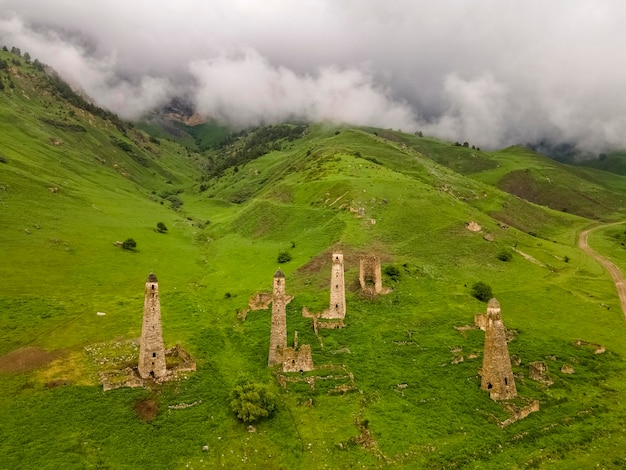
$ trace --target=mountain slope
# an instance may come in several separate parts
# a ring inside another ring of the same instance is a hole
[[[314,468],[388,465],[397,468],[496,468],[539,465],[555,468],[592,461],[619,466],[624,434],[624,323],[613,284],[600,266],[577,248],[576,236],[591,220],[530,203],[495,187],[505,175],[548,164],[515,148],[462,161],[463,149],[441,142],[381,130],[287,125],[252,130],[200,155],[163,139],[158,141],[124,123],[118,123],[74,105],[54,92],[43,73],[24,63],[0,75],[15,88],[0,93],[0,151],[7,161],[0,164],[0,250],[0,354],[42,347],[51,357],[20,371],[7,366],[6,355],[0,358],[0,463],[7,468],[57,466],[67,468],[145,466],[168,468],[257,467]],[[198,362],[197,372],[159,387],[102,391],[97,374],[113,362],[131,366],[137,355],[132,345],[140,333],[145,278],[153,270],[159,278],[165,345],[181,344]],[[496,425],[510,415],[479,388],[484,333],[465,328],[486,305],[470,296],[473,282],[487,282],[501,303],[504,321],[512,332],[509,346],[520,397],[515,406],[539,399],[541,411],[502,429]],[[270,289],[280,252],[287,252],[292,260],[281,265],[292,301],[287,307],[289,344],[297,330],[300,344],[310,344],[317,371],[314,391],[305,383],[291,383],[281,390],[267,364],[270,311],[245,311],[250,295]],[[229,407],[231,389],[244,377],[268,384],[279,396],[278,410],[273,418],[255,424],[255,433],[236,420]],[[315,332],[302,307],[317,311],[327,308],[331,252],[340,248],[346,257],[347,328]],[[382,258],[384,283],[393,292],[370,300],[357,289],[359,255],[376,254]],[[605,237],[589,240],[624,263],[617,226]],[[621,178],[604,180],[601,172],[593,172],[588,192],[603,185],[610,194],[620,198]],[[550,388],[529,378],[528,364],[545,361],[554,384]],[[621,215],[604,196],[594,201],[607,219]],[[137,251],[126,251],[112,244],[131,236],[137,241]],[[148,423],[139,410],[148,401],[157,411]],[[455,155],[453,170],[436,162]],[[578,339],[605,346],[603,355]],[[465,228],[471,220],[481,225],[480,233]],[[169,228],[166,234],[154,231],[160,220]]]

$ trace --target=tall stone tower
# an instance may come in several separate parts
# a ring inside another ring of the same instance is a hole
[[[150,273],[146,283],[142,330],[140,349],[138,370],[141,377],[146,378],[150,377],[157,378],[162,377],[166,375],[166,366],[164,346],[162,334],[161,314],[158,287],[158,280],[154,274]]]
[[[493,400],[505,400],[514,398],[517,394],[506,338],[505,328],[501,316],[500,306],[496,298],[491,298],[488,303],[485,333],[485,344],[483,358],[481,389],[490,392],[490,398]]]
[[[330,306],[328,314],[325,318],[334,319],[344,319],[346,314],[345,288],[343,254],[341,253],[332,253],[332,265],[330,289]]]
[[[272,311],[271,322],[270,342],[268,366],[272,366],[283,363],[283,352],[287,345],[286,305],[290,299],[287,297],[285,287],[285,276],[279,268],[273,277]]]

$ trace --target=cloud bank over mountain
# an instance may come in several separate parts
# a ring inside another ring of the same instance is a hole
[[[423,132],[488,147],[546,140],[575,142],[583,149],[598,151],[612,147],[626,147],[626,94],[621,92],[626,79],[626,62],[621,51],[626,41],[626,4],[617,0],[554,0],[550,2],[501,0],[391,0],[279,0],[181,1],[149,0],[90,2],[75,0],[0,0],[0,43],[18,47],[54,67],[71,84],[81,88],[102,105],[127,118],[135,118],[183,94],[201,112],[238,126],[273,122],[293,118],[364,124]]]

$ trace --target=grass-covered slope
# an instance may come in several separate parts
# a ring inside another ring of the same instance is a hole
[[[283,127],[242,135],[229,144],[198,157],[163,139],[158,144],[139,131],[115,124],[55,97],[41,73],[24,64],[0,75],[15,86],[0,93],[0,151],[7,161],[0,164],[0,250],[0,357],[26,347],[41,348],[50,354],[22,365],[0,358],[0,468],[130,468],[346,468],[357,467],[428,468],[490,468],[618,466],[624,464],[624,320],[613,285],[604,270],[576,247],[576,233],[592,221],[530,203],[498,189],[484,173],[503,167],[504,155],[481,153],[481,172],[452,170],[426,154],[426,146],[445,144],[422,142],[422,150],[378,131],[310,126],[294,138]],[[166,346],[182,344],[197,360],[197,372],[163,386],[103,392],[97,373],[115,364],[132,365],[137,353],[132,343],[140,335],[144,282],[150,270],[158,275]],[[505,325],[514,332],[510,347],[520,396],[540,401],[541,411],[502,429],[496,424],[509,414],[479,389],[484,332],[460,329],[487,307],[469,294],[474,281],[489,283],[501,304]],[[288,252],[292,260],[281,265],[292,300],[287,309],[289,343],[297,329],[300,344],[310,344],[318,371],[315,391],[300,382],[281,390],[267,365],[270,311],[243,312],[252,293],[270,290],[279,252]],[[331,250],[342,249],[346,259],[347,328],[315,332],[301,308],[327,308]],[[229,392],[243,376],[269,385],[280,397],[275,416],[255,424],[255,433],[236,420],[229,407]],[[357,291],[359,254],[380,255],[390,293],[370,301]],[[590,244],[625,265],[619,225],[595,234]],[[528,378],[528,363],[545,361],[554,384],[549,388]],[[536,160],[519,155],[507,173],[532,166]],[[126,252],[112,243],[132,236],[138,249]],[[574,342],[578,339],[606,346],[603,355]],[[147,401],[156,405],[157,414],[148,422],[141,406]],[[355,390],[344,394],[328,393],[353,379]],[[482,225],[480,233],[466,230],[470,220]],[[167,234],[154,231],[159,220],[168,226]],[[616,216],[612,205],[603,205],[607,217]],[[502,251],[513,255],[509,262],[498,259]],[[560,371],[564,364],[574,368],[574,375]],[[618,177],[606,187],[620,189]],[[52,126],[41,118],[65,124]]]

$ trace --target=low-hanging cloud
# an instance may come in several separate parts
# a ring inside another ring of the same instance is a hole
[[[270,0],[258,3],[249,0],[164,2],[151,0],[88,2],[76,0],[0,0],[0,42],[16,46],[54,67],[64,78],[94,98],[97,102],[127,118],[136,118],[180,95],[190,99],[200,112],[238,126],[293,119],[324,120],[422,131],[453,140],[468,141],[486,148],[543,140],[576,142],[582,149],[598,151],[626,146],[626,94],[621,92],[626,79],[626,63],[621,59],[626,41],[626,5],[620,0],[554,0],[550,2],[502,0],[396,0],[384,3],[374,0]]]
[[[325,67],[308,74],[298,74],[286,67],[275,67],[253,50],[249,50],[234,56],[224,55],[190,64],[190,70],[198,85],[195,89],[194,101],[200,113],[211,115],[237,126],[250,126],[258,123],[277,122],[292,119],[342,122],[356,124],[400,128],[416,128],[416,123],[411,108],[406,104],[393,101],[388,97],[385,89],[375,84],[371,76],[359,69],[339,69],[335,67]]]

